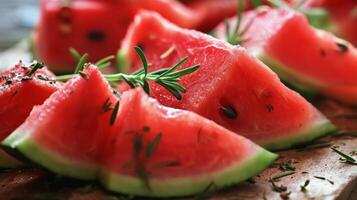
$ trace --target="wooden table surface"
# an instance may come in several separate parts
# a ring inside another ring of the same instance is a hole
[[[331,147],[335,147],[347,154],[352,154],[356,159],[357,143],[357,108],[350,107],[329,99],[324,98],[320,98],[312,102],[318,108],[339,127],[339,134],[321,139],[303,149],[295,149],[287,151],[279,152],[280,159],[276,161],[276,166],[269,168],[252,179],[255,181],[245,182],[233,187],[217,193],[215,192],[204,194],[198,197],[202,199],[219,200],[253,200],[257,199],[261,200],[286,199],[302,200],[306,199],[327,200],[357,200],[357,165],[343,163],[339,160],[340,156],[336,153],[332,151]],[[95,184],[79,182],[55,177],[44,171],[32,168],[19,170],[0,172],[0,199],[12,199],[9,197],[22,197],[31,193],[36,199],[125,199],[128,198],[107,193]],[[20,59],[27,61],[30,57],[27,50],[28,46],[26,42],[23,42],[14,48],[0,55],[0,66],[5,67],[9,67]],[[275,192],[270,179],[285,172],[279,168],[283,168],[287,166],[294,168],[295,173],[279,179],[273,183],[278,187],[282,186],[286,187],[286,192]],[[301,186],[309,179],[309,183],[306,187],[306,191],[302,191]],[[320,148],[316,147],[324,146]]]

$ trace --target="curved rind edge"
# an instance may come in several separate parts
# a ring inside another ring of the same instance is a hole
[[[34,141],[33,141],[28,137],[26,137],[26,134],[20,131],[16,131],[13,133],[0,144],[15,149],[21,153],[29,159],[35,163],[53,172],[61,175],[80,179],[85,180],[94,180],[98,174],[98,170],[95,166],[74,161],[69,160],[58,155],[43,148]],[[16,137],[20,135],[25,136],[25,137]]]
[[[246,180],[267,168],[277,157],[277,155],[262,149],[260,149],[251,156],[245,161],[239,161],[232,166],[220,171],[200,176],[194,177],[159,180],[151,179],[149,183],[150,187],[148,187],[143,181],[138,178],[127,176],[122,176],[118,175],[113,172],[105,172],[101,174],[100,179],[104,186],[111,191],[149,197],[175,197],[190,196],[204,192],[210,185],[214,185],[214,189],[218,189],[230,186]]]
[[[281,80],[285,82],[293,89],[305,97],[310,97],[312,96],[320,93],[320,89],[322,84],[308,78],[305,78],[292,70],[290,70],[277,61],[271,58],[263,52],[255,52],[255,56],[261,61],[265,64],[273,71],[277,74]]]
[[[314,123],[312,128],[302,132],[293,134],[290,134],[284,137],[282,137],[278,139],[274,139],[274,141],[270,141],[262,143],[260,145],[265,148],[272,151],[278,151],[288,149],[298,145],[302,145],[308,143],[325,136],[336,131],[337,130],[336,126],[332,124],[329,120],[325,119],[325,120],[318,123],[319,124]]]

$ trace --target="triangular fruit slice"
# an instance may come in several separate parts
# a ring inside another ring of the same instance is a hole
[[[89,57],[89,61],[93,62],[115,53],[120,46],[120,42],[124,36],[130,23],[138,10],[143,8],[157,11],[161,13],[171,21],[181,26],[188,27],[196,27],[198,22],[198,14],[175,0],[137,0],[133,1],[123,0],[108,1],[98,0],[74,0],[70,1],[60,0],[41,0],[41,16],[34,33],[33,42],[34,48],[34,54],[52,70],[57,73],[73,72],[73,68],[76,64],[69,51],[69,48],[74,48],[81,53],[88,53]]]
[[[247,41],[242,45],[275,71],[282,79],[303,91],[313,93],[320,93],[337,99],[341,101],[357,105],[357,80],[355,76],[357,73],[357,49],[347,42],[340,39],[329,33],[316,29],[309,25],[307,18],[303,15],[291,9],[275,9],[265,8],[265,9],[248,12],[244,15],[243,20],[242,27],[247,26],[248,23],[252,22],[246,33]],[[222,24],[219,31],[222,39],[224,36],[224,25]],[[233,18],[231,24],[235,23]]]
[[[0,141],[5,138],[20,125],[25,121],[34,106],[42,104],[48,97],[60,87],[60,85],[54,81],[50,80],[55,76],[53,74],[45,69],[38,69],[34,74],[30,74],[31,68],[27,67],[22,64],[19,64],[10,69],[0,73],[0,106],[1,104],[0,113]]]
[[[31,114],[23,124],[12,133],[9,137],[4,140],[3,144],[16,149],[31,160],[59,174],[84,179],[93,179],[96,177],[99,151],[107,134],[109,135],[111,110],[117,99],[112,90],[96,68],[92,67],[87,67],[84,72],[86,75],[84,78],[78,75],[65,84],[62,88],[53,94],[40,106],[35,107]]]
[[[227,130],[213,122],[191,112],[161,106],[156,100],[151,99],[140,89],[135,89],[124,93],[121,97],[120,107],[114,129],[113,137],[106,146],[106,150],[102,156],[105,160],[103,167],[102,183],[110,190],[123,193],[143,196],[164,197],[186,196],[201,193],[207,188],[214,188],[219,189],[247,179],[269,166],[277,156],[264,150],[250,141]]]
[[[12,134],[2,143],[8,147],[17,149],[25,156],[36,163],[58,174],[86,180],[99,179],[108,189],[133,195],[165,197],[193,195],[202,192],[207,188],[213,187],[218,189],[245,180],[266,168],[276,159],[276,155],[268,152],[250,141],[227,130],[211,121],[191,112],[166,108],[144,95],[141,89],[134,90],[124,93],[121,98],[121,105],[117,106],[118,98],[113,94],[112,90],[95,67],[87,67],[84,71],[85,75],[75,77],[65,84],[63,88],[49,97],[44,104],[35,108],[28,119]]]
[[[354,0],[332,1],[330,0],[309,0],[305,2],[306,9],[313,8],[319,8],[326,9],[329,14],[329,22],[331,23],[328,30],[340,36],[350,42],[354,45],[357,46],[357,2]]]
[[[50,80],[55,76],[53,74],[45,69],[39,69],[35,72],[30,74],[31,68],[26,67],[20,63],[10,69],[0,73],[0,142],[4,139],[26,120],[34,106],[42,104],[48,97],[60,87],[60,84]],[[7,167],[14,167],[19,165],[19,163],[0,149],[0,168]]]
[[[199,14],[200,18],[200,22],[198,27],[196,27],[197,30],[208,32],[210,31],[223,20],[228,17],[235,15],[237,11],[237,3],[243,2],[244,9],[253,9],[256,5],[261,4],[271,4],[268,0],[259,1],[255,6],[254,1],[250,0],[226,0],[222,1],[212,0],[188,0],[184,2],[184,3],[195,12]],[[283,0],[286,2],[290,2],[293,0]],[[167,17],[163,15],[165,18]],[[185,26],[180,26],[183,27]]]
[[[132,46],[139,46],[143,48],[151,65],[152,70],[171,66],[183,57],[188,56],[188,60],[182,68],[198,64],[202,65],[199,70],[182,78],[180,82],[187,90],[182,100],[177,100],[160,86],[152,84],[151,96],[157,99],[162,105],[193,111],[235,132],[240,134],[269,149],[273,150],[286,148],[309,141],[322,136],[335,129],[333,125],[326,118],[301,96],[283,85],[275,74],[267,67],[240,47],[233,46],[196,31],[183,29],[172,24],[153,12],[143,11],[136,18],[123,43],[123,47],[119,53],[121,57],[125,57],[135,69],[140,66]]]

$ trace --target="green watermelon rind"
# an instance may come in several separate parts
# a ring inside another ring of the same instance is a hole
[[[337,130],[336,126],[326,119],[322,122],[315,123],[315,125],[311,128],[302,132],[300,132],[293,134],[288,134],[287,136],[279,138],[274,138],[274,140],[272,141],[266,141],[262,143],[260,143],[261,146],[272,151],[278,151],[287,149],[300,145],[306,144],[323,137],[327,135],[336,131]]]
[[[122,176],[112,172],[98,169],[98,167],[87,164],[69,160],[49,151],[26,136],[26,133],[19,131],[15,131],[12,135],[2,142],[2,145],[14,148],[35,163],[55,173],[65,176],[86,180],[91,180],[98,179],[108,190],[125,193],[133,194],[141,196],[161,197],[182,196],[189,196],[203,192],[212,181],[217,185],[217,189],[230,186],[245,180],[253,176],[267,168],[277,157],[277,155],[260,148],[244,161],[239,161],[234,165],[223,170],[200,176],[194,177],[160,180],[150,180],[150,191],[141,179],[127,176]]]
[[[288,149],[297,145],[301,145],[312,141],[325,136],[331,133],[336,131],[338,129],[327,119],[322,115],[316,119],[309,127],[302,131],[296,133],[288,134],[280,138],[276,138],[272,141],[264,141],[263,143],[259,143],[260,145],[269,150],[274,151]],[[253,53],[256,57],[264,63],[276,73],[277,73],[279,77],[283,81],[288,83],[290,87],[299,93],[306,98],[312,98],[318,94],[323,87],[321,83],[310,78],[302,75],[292,70],[275,60],[269,56],[263,51],[257,51]]]
[[[274,59],[262,52],[258,52],[260,53],[255,53],[255,56],[265,64],[276,73],[277,73],[279,77],[282,81],[287,82],[289,86],[293,86],[289,88],[291,88],[298,92],[303,96],[306,97],[310,97],[319,94],[322,88],[323,88],[323,84],[315,80],[312,79],[314,78],[307,77],[292,70],[282,64],[278,61]]]
[[[21,131],[15,131],[7,138],[0,144],[15,149],[21,153],[30,160],[39,165],[46,168],[55,173],[65,176],[72,177],[84,180],[91,180],[95,179],[98,172],[98,168],[90,164],[82,163],[71,160],[64,158],[53,152],[51,152],[47,149],[40,147],[42,146],[29,138],[25,136],[29,133]]]
[[[204,192],[208,186],[214,184],[214,189],[219,189],[231,186],[247,179],[259,173],[271,165],[273,161],[277,158],[277,155],[262,149],[260,149],[256,152],[255,152],[244,161],[239,161],[231,166],[223,170],[200,176],[194,177],[181,178],[161,180],[162,179],[150,179],[149,186],[150,184],[150,190],[141,179],[132,177],[119,175],[114,172],[110,172],[108,171],[101,174],[101,182],[107,189],[116,192],[134,194],[139,196],[154,197],[190,196]]]

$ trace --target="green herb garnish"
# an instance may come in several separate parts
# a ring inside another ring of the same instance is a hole
[[[162,133],[159,133],[152,142],[149,143],[146,150],[146,155],[145,153],[146,158],[149,158],[157,147],[159,143],[160,142],[162,137]]]
[[[225,22],[225,30],[227,42],[233,45],[241,45],[245,42],[249,40],[250,39],[244,38],[244,37],[246,33],[249,29],[253,23],[253,20],[252,20],[244,27],[241,26],[242,22],[244,9],[245,5],[244,6],[244,1],[238,0],[237,5],[236,23],[234,28],[232,32],[231,28],[229,19],[228,18]]]
[[[283,192],[287,191],[287,187],[283,185],[278,186],[278,184],[277,186],[273,180],[270,180],[270,181],[272,185],[272,189],[275,191],[280,193]]]
[[[357,165],[357,163],[355,159],[339,150],[333,147],[331,149],[342,157],[340,158],[341,162],[348,163],[348,164]]]
[[[200,65],[195,65],[181,70],[175,71],[186,62],[188,58],[186,57],[182,59],[177,63],[171,67],[157,70],[149,73],[149,65],[144,53],[139,47],[135,47],[136,52],[141,61],[143,68],[132,74],[128,75],[129,74],[120,73],[107,75],[103,75],[107,81],[112,82],[125,81],[130,87],[134,88],[138,86],[142,87],[146,93],[150,94],[150,88],[148,82],[153,82],[159,84],[167,90],[174,96],[178,99],[182,99],[182,93],[186,93],[186,89],[183,86],[179,84],[180,78],[186,75],[193,73],[199,69]],[[84,54],[79,60],[76,68],[75,73],[76,74],[82,71],[88,58],[87,54]],[[71,79],[74,75],[64,75],[62,76],[57,76],[56,79],[58,81],[65,81]],[[96,62],[104,66],[108,66],[107,61],[112,57],[108,57]],[[73,55],[76,57],[79,55],[78,52]]]
[[[328,182],[333,185],[334,185],[334,182],[324,177],[318,176],[314,176],[314,178],[327,181]]]
[[[329,13],[326,9],[318,8],[304,8],[303,6],[306,1],[307,0],[302,0],[292,5],[290,5],[282,0],[267,0],[274,6],[280,8],[289,8],[295,10],[304,14],[308,19],[310,24],[316,27],[321,29],[325,28],[328,24]]]
[[[37,70],[43,68],[44,66],[43,64],[36,61],[30,65],[29,68],[31,69],[28,73],[29,76],[31,76],[36,73]]]
[[[310,181],[308,178],[304,183],[304,184],[300,186],[301,190],[301,191],[306,192],[307,190],[307,186],[309,185]]]
[[[277,175],[276,174],[273,178],[272,176],[272,180],[277,180],[286,176],[287,176],[297,173],[294,171],[286,171],[281,173]]]
[[[262,5],[262,0],[251,0],[252,4],[254,7],[258,7]]]
[[[116,119],[119,109],[119,106],[120,104],[118,100],[114,107],[110,118],[110,125],[112,126],[114,123]]]

